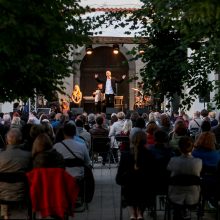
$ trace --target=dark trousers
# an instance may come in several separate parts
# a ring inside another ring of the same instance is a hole
[[[114,94],[105,94],[105,97],[106,107],[114,107]]]
[[[95,103],[95,112],[97,113],[101,113],[102,111],[102,105],[101,101],[97,101],[99,102]]]

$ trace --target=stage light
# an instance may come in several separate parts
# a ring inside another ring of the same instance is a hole
[[[139,54],[144,54],[145,50],[144,52],[144,49],[139,49]]]
[[[93,52],[93,50],[92,45],[90,45],[86,47],[86,53],[87,55],[91,55]]]
[[[145,50],[144,52],[144,48],[143,45],[139,45],[139,54],[142,54],[140,55],[144,54]]]
[[[116,56],[119,52],[119,45],[118,44],[114,44],[113,47],[113,52]]]

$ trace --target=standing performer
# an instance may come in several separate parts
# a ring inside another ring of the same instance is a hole
[[[105,99],[106,107],[114,107],[114,96],[116,93],[116,83],[120,83],[125,79],[126,75],[123,75],[121,80],[117,80],[111,77],[111,73],[110,71],[106,71],[106,80],[101,80],[98,78],[98,74],[95,74],[95,78],[97,82],[102,83],[104,84],[103,91],[104,94],[105,92]]]
[[[104,100],[104,93],[102,93],[103,88],[103,84],[102,83],[98,83],[98,84],[97,88],[95,92],[93,92],[93,96],[95,97],[95,112],[97,113],[101,113],[102,111],[102,103]]]
[[[75,85],[74,90],[73,90],[71,98],[73,102],[73,106],[71,107],[80,107],[80,106],[82,99],[82,91],[81,93],[79,85]]]

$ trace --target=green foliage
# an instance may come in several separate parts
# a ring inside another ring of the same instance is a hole
[[[220,53],[220,1],[216,0],[142,0],[144,6],[139,10],[135,11],[131,14],[123,14],[127,21],[120,23],[122,13],[120,16],[112,14],[110,16],[112,21],[112,16],[122,26],[126,23],[132,22],[131,30],[136,30],[136,36],[143,37],[147,40],[145,44],[141,45],[144,50],[144,54],[138,54],[138,47],[132,50],[132,54],[136,54],[136,59],[141,58],[145,65],[140,73],[144,83],[144,87],[146,91],[158,97],[166,96],[172,100],[175,95],[179,95],[182,101],[182,105],[189,108],[192,103],[199,95],[204,96],[214,89],[219,88],[219,84],[215,81],[211,82],[207,79],[211,72],[219,69]],[[220,108],[220,95],[216,94],[215,99],[216,103]],[[190,48],[192,52],[189,58],[187,55]]]
[[[88,41],[88,37],[92,22],[81,17],[87,10],[80,7],[76,0],[24,0],[14,0],[10,1],[4,0],[0,0],[0,33],[0,75],[1,79],[0,84],[0,101],[12,101],[15,99],[22,99],[32,97],[37,93],[41,93],[48,97],[51,97],[53,91],[63,91],[63,78],[69,76],[75,61],[68,59],[74,48],[81,46]]]

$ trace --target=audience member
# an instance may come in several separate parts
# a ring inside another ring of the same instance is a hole
[[[155,121],[149,121],[149,122],[146,129],[147,142],[147,146],[150,145],[155,144],[154,137],[154,131],[155,133],[158,129],[159,131],[159,128],[156,123]]]
[[[76,156],[84,161],[85,165],[90,165],[90,159],[88,150],[85,144],[79,142],[74,139],[74,138],[76,134],[76,129],[75,125],[71,122],[69,122],[65,124],[63,128],[64,140],[61,142],[57,143],[52,147],[55,149],[62,155],[64,159],[73,159],[75,158],[72,154],[68,149],[69,148]],[[79,179],[82,179],[84,175],[84,168],[82,167],[67,167],[66,169],[70,174],[71,175]]]
[[[209,115],[208,116],[210,120],[211,127],[214,127],[218,125],[218,120],[214,117],[216,117],[216,113],[214,112],[209,112]]]
[[[49,136],[45,133],[41,133],[43,134],[38,135],[33,144],[32,150],[33,166],[35,168],[54,168],[56,167],[61,168],[65,168],[65,164],[64,161],[63,156],[54,149],[53,150],[53,145],[51,140]]]
[[[189,137],[182,137],[179,141],[179,147],[181,154],[180,156],[176,157],[172,157],[167,167],[167,168],[171,173],[171,177],[177,176],[180,175],[190,175],[197,176],[199,177],[202,170],[202,160],[198,158],[194,158],[191,153],[193,148],[193,142],[191,138]],[[170,185],[168,191],[168,196],[171,201],[172,202],[176,204],[181,206],[182,205],[192,205],[196,204],[199,200],[200,196],[200,186],[196,185],[188,186],[184,186]],[[177,220],[184,219],[181,212],[186,211],[180,208],[174,210],[174,220]]]
[[[147,206],[152,204],[152,188],[151,179],[149,177],[151,170],[151,164],[149,151],[145,148],[146,142],[146,133],[142,131],[137,131],[134,135],[131,140],[133,148],[131,148],[131,151],[123,153],[121,156],[120,162],[117,173],[116,178],[116,183],[122,186],[123,191],[123,195],[125,199],[126,203],[130,208],[131,212],[130,219],[134,220],[137,219],[143,219],[144,210]]]
[[[194,157],[202,159],[203,165],[205,167],[217,167],[217,165],[220,159],[220,153],[219,151],[215,149],[216,140],[215,139],[215,135],[211,132],[207,131],[200,134],[195,143],[195,148],[192,153],[192,154]]]
[[[22,135],[20,130],[18,129],[13,128],[8,131],[8,132],[6,136],[7,146],[6,145],[6,150],[1,152],[0,155],[0,172],[24,172],[28,171],[31,167],[31,153],[23,150],[21,148]],[[9,183],[1,183],[0,186],[0,199],[4,200],[18,201],[22,200],[23,197],[24,199],[24,185],[21,183],[15,183],[17,184]],[[1,215],[4,216],[4,219],[8,219],[10,214],[8,205],[1,205]]]
[[[84,140],[88,150],[89,152],[91,148],[91,134],[84,129],[83,126],[83,121],[79,119],[77,119],[75,123],[76,123],[76,127],[78,136],[82,138]]]
[[[169,134],[169,143],[170,147],[172,147],[174,151],[177,155],[180,154],[180,150],[178,146],[178,143],[181,138],[185,136],[189,136],[188,135],[187,129],[183,121],[182,120],[178,120],[175,122],[174,131]]]

